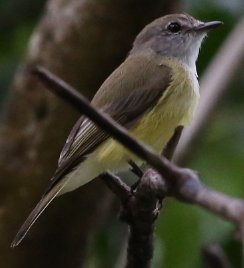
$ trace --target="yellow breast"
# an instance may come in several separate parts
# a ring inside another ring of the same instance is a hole
[[[185,125],[189,123],[195,113],[199,97],[199,88],[196,76],[184,65],[171,59],[162,60],[161,64],[171,67],[172,73],[172,81],[170,85],[156,105],[149,113],[145,114],[137,124],[130,131],[132,135],[154,148],[158,152],[160,152],[172,136],[176,127],[180,125]],[[121,165],[121,164],[129,159],[135,160],[137,158],[113,139],[110,139],[100,146],[97,152],[98,161],[103,163],[106,165],[112,161],[116,167]]]

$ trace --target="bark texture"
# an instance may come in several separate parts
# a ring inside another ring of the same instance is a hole
[[[125,57],[135,36],[144,25],[153,19],[164,14],[176,11],[179,7],[179,1],[147,0],[72,0],[68,1],[60,0],[53,0],[48,2],[43,17],[32,35],[24,62],[20,66],[15,78],[6,103],[6,111],[0,130],[0,250],[0,267],[10,268],[21,267],[81,267],[85,260],[87,246],[93,229],[102,219],[103,215],[102,210],[106,210],[108,193],[101,182],[95,181],[83,187],[74,193],[66,195],[57,199],[35,225],[21,246],[13,250],[9,246],[18,228],[37,201],[56,168],[57,158],[70,128],[78,116],[68,105],[58,99],[46,90],[30,76],[28,70],[34,65],[43,65],[91,98],[101,83]]]

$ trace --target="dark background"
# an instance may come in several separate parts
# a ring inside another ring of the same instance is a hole
[[[243,122],[244,106],[244,64],[236,75],[230,87],[221,102],[217,111],[213,116],[197,147],[193,159],[188,165],[199,172],[204,182],[208,185],[218,190],[237,197],[244,198],[244,178],[243,174],[244,152],[244,126]],[[218,242],[224,249],[235,267],[241,267],[241,248],[240,243],[233,239],[234,226],[196,207],[183,204],[173,200],[168,200],[157,224],[155,242],[154,267],[179,268],[190,268],[203,267],[200,255],[200,249],[203,244]],[[16,72],[25,57],[28,41],[43,12],[45,1],[35,0],[1,0],[0,5],[0,103],[2,118],[4,118],[11,86]],[[219,48],[234,26],[244,14],[244,4],[242,0],[223,1],[225,0],[213,1],[190,0],[182,1],[179,10],[186,12],[202,20],[221,20],[225,23],[222,28],[210,34],[201,51],[198,63],[198,69],[200,77]],[[113,267],[120,262],[119,257],[124,246],[123,238],[126,232],[126,227],[116,218],[118,203],[103,210],[104,217],[100,219],[88,241],[88,250],[85,258],[81,252],[84,267],[92,268],[99,267]],[[5,255],[0,254],[0,267],[6,268],[19,267],[35,267],[35,261],[28,262],[28,257],[18,259],[16,255],[22,255],[21,247]],[[2,248],[8,248],[10,241],[17,229],[37,200],[43,188],[44,182],[37,186],[35,197],[15,223],[10,222],[11,229],[0,228],[0,233],[10,232]],[[45,225],[49,218],[56,217],[58,221],[68,217],[72,222],[72,216],[67,209],[59,209],[54,216],[51,212],[43,215]],[[41,236],[43,245],[49,253],[48,258],[52,259],[52,251],[55,244]],[[45,267],[58,267],[55,262],[50,261]],[[80,210],[89,209],[89,201],[87,205],[81,204]],[[12,211],[8,212],[12,215],[12,221],[15,221],[14,205]],[[67,267],[81,267],[78,261]],[[66,197],[62,197],[58,205],[66,203]],[[38,226],[33,226],[38,240]],[[36,263],[40,261],[40,255],[36,254]],[[46,145],[48,150],[48,143],[56,142],[50,139]],[[8,180],[0,174],[0,180]],[[113,199],[109,197],[107,202],[111,203]],[[67,200],[71,201],[71,197],[67,195]],[[78,201],[75,196],[72,202]],[[18,187],[16,183],[10,187]],[[79,221],[74,224],[79,227]],[[9,200],[15,196],[8,196]],[[67,237],[70,230],[66,230]],[[82,195],[82,189],[78,193]],[[64,229],[70,227],[64,225]],[[65,254],[64,250],[59,254]],[[20,198],[17,202],[22,202]],[[16,258],[16,262],[11,261]]]

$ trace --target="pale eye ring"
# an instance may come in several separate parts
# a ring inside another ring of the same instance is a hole
[[[172,22],[167,26],[167,30],[173,33],[176,33],[180,31],[181,29],[181,25],[177,22]]]

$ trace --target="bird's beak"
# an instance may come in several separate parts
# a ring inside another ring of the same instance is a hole
[[[195,31],[204,32],[206,32],[219,26],[223,24],[223,22],[219,21],[209,21],[211,22],[206,22],[202,23],[195,27],[194,28]]]

